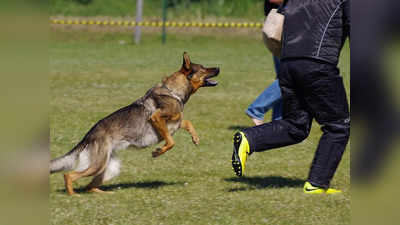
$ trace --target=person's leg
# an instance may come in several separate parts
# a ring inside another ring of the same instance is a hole
[[[282,109],[281,92],[278,80],[275,80],[272,84],[263,91],[254,102],[250,105],[246,111],[246,114],[251,117],[255,125],[259,125],[263,123],[264,116],[267,111],[273,107],[273,111],[272,120],[278,120],[282,118]],[[273,59],[275,72],[278,76],[280,67],[280,59],[274,56]]]
[[[280,99],[276,101],[273,107],[272,121],[273,120],[278,120],[282,119],[282,112],[283,114],[282,109],[283,105],[282,102],[282,98],[280,98]]]
[[[337,68],[333,65],[307,60],[299,60],[293,73],[300,74],[304,71],[308,73],[295,78],[302,83],[304,98],[308,108],[316,119],[322,126],[323,135],[321,137],[311,167],[308,178],[308,182],[317,187],[328,188],[341,159],[349,138],[350,130],[350,125],[349,112],[346,94],[342,79]]]
[[[277,77],[280,71],[280,59],[278,57],[274,56],[273,55],[273,60],[274,64],[275,72],[277,75]]]
[[[276,148],[298,143],[305,139],[308,135],[311,127],[312,117],[309,112],[306,111],[305,102],[298,96],[295,84],[285,66],[285,62],[282,63],[281,73],[279,76],[279,84],[282,95],[283,113],[283,120],[277,120],[257,126],[244,129],[242,131],[248,140],[251,152],[257,151],[264,151],[269,149]]]
[[[282,102],[282,98],[278,98],[280,99],[277,99],[273,106],[273,109],[272,120],[278,120],[282,119],[282,106],[283,108]],[[275,69],[276,74],[278,75],[280,70],[280,59],[275,56],[273,58]],[[279,91],[280,93],[280,90]]]
[[[275,148],[283,147],[301,142],[308,136],[311,128],[312,116],[306,110],[304,101],[298,96],[294,88],[290,85],[290,81],[286,79],[280,79],[282,95],[283,115],[283,120],[277,120],[257,126],[248,128],[242,130],[248,140],[250,149],[250,153],[255,152],[259,152]]]
[[[253,152],[259,152],[271,149],[290,145],[298,143],[304,140],[309,134],[311,126],[312,118],[311,114],[306,109],[305,101],[298,94],[296,82],[292,79],[291,75],[286,67],[286,62],[282,62],[281,70],[279,76],[279,81],[281,89],[283,101],[283,120],[277,120],[254,127],[247,128],[234,134],[233,143],[234,141],[234,149],[232,157],[232,166],[235,172],[238,176],[242,176],[244,172],[247,156]]]
[[[327,122],[323,122],[322,130],[323,134],[320,139],[319,144],[315,153],[313,161],[310,170],[309,175],[307,180],[314,186],[325,188],[328,188],[333,177],[340,162],[345,149],[349,138],[350,126],[349,122],[346,118],[342,120]]]
[[[246,110],[246,114],[252,118],[254,118],[258,120],[263,121],[264,117],[264,114],[275,105],[275,103],[281,99],[281,93],[278,80],[275,80],[271,85],[266,88]]]

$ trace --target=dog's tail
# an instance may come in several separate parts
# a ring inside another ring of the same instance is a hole
[[[60,157],[51,160],[50,163],[50,174],[62,171],[72,170],[74,167],[81,151],[84,150],[87,145],[82,141],[70,151],[64,155]]]

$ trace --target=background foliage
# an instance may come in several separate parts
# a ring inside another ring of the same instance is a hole
[[[263,0],[168,0],[168,19],[187,19],[191,20],[198,19],[203,19],[207,17],[240,18],[252,19],[258,20],[263,17]],[[136,0],[54,0],[50,0],[50,15],[77,16],[107,16],[130,17],[134,17],[136,10]],[[143,16],[146,18],[161,18],[162,10],[162,0],[144,0],[144,11]]]

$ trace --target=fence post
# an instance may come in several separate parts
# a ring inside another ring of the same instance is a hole
[[[166,25],[167,9],[167,0],[163,0],[162,2],[163,14],[162,18],[163,22],[162,29],[162,44],[165,44],[166,40]]]
[[[135,44],[139,44],[141,39],[141,26],[138,25],[138,23],[142,21],[143,4],[143,0],[137,0],[136,3],[136,21],[135,32],[135,36],[134,40]]]

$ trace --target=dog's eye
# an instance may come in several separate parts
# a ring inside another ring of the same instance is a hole
[[[187,77],[189,80],[192,79],[193,76],[195,72],[193,71],[188,75],[187,76]]]

